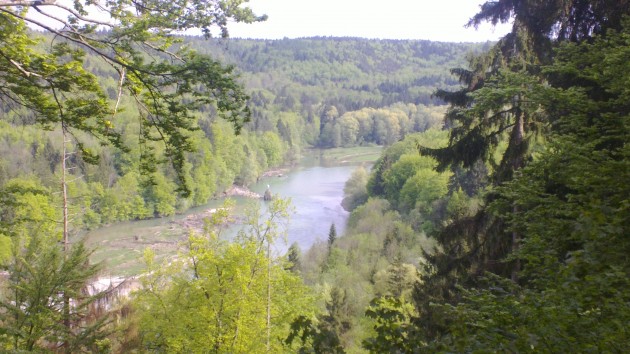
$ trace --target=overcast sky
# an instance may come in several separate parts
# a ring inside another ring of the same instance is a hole
[[[400,39],[427,39],[435,41],[462,42],[482,42],[488,40],[496,40],[509,31],[510,25],[504,25],[494,28],[489,25],[481,26],[477,31],[473,28],[464,28],[464,24],[478,11],[484,0],[250,0],[249,5],[258,15],[266,13],[269,17],[266,22],[253,24],[233,24],[229,25],[230,37],[237,38],[264,38],[271,39],[322,36]]]

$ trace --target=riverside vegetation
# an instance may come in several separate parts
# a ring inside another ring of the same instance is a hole
[[[351,39],[247,40],[211,41],[170,35],[194,27],[227,35],[227,19],[249,22],[264,20],[234,1],[197,2],[198,6],[182,7],[159,0],[131,4],[118,0],[107,5],[118,27],[98,33],[78,1],[65,28],[37,38],[24,24],[30,18],[14,5],[1,4],[2,134],[0,257],[5,273],[0,301],[0,347],[7,351],[92,352],[283,352],[317,353],[520,352],[628,352],[630,339],[629,185],[629,112],[630,1],[487,2],[469,23],[513,21],[513,30],[496,43],[481,45]],[[247,227],[230,243],[221,237],[229,205],[212,215],[203,232],[191,235],[168,265],[158,262],[150,250],[143,255],[149,271],[133,298],[99,306],[112,290],[88,296],[83,289],[99,273],[82,241],[69,242],[68,233],[116,221],[168,215],[205,201],[233,183],[249,184],[269,168],[296,161],[305,146],[342,147],[371,144],[387,145],[370,172],[359,167],[346,184],[343,206],[352,213],[344,235],[337,235],[335,225],[320,225],[330,236],[306,251],[292,244],[285,256],[271,252],[292,209],[287,201],[276,198],[265,213],[253,206],[245,215]],[[446,67],[459,67],[451,70],[460,85],[443,72]],[[182,46],[188,41],[201,49],[194,53]],[[235,66],[223,65],[205,54]]]

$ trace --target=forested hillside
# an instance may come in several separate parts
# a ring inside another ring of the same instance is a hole
[[[219,56],[224,61],[235,64],[243,74],[243,79],[247,87],[254,90],[253,98],[271,92],[275,97],[271,98],[285,110],[299,109],[307,112],[312,103],[336,106],[340,114],[366,107],[378,108],[388,106],[398,102],[429,105],[439,101],[431,97],[436,87],[447,88],[457,87],[458,82],[449,73],[450,69],[460,65],[467,55],[489,49],[490,44],[443,43],[419,40],[373,40],[354,38],[319,37],[315,38],[275,40],[254,40],[232,39],[225,41],[205,42],[200,38],[188,38],[192,46],[201,52]]]
[[[436,88],[453,89],[458,85],[450,73],[450,69],[462,64],[467,56],[487,48],[489,44],[462,44],[401,40],[369,40],[357,38],[319,38],[272,40],[251,40],[233,39],[229,41],[204,42],[198,38],[188,38],[192,46],[203,53],[208,53],[236,66],[251,96],[252,120],[249,126],[256,131],[272,130],[278,126],[277,117],[281,112],[298,113],[303,140],[308,144],[323,147],[351,146],[364,143],[372,143],[389,145],[398,140],[409,131],[421,131],[441,120],[441,111],[432,107],[443,104],[442,100],[432,96]],[[292,115],[284,113],[283,125],[294,125]]]

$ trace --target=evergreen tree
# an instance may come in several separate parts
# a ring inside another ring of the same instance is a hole
[[[76,244],[66,253],[55,243],[50,244],[50,239],[40,236],[30,238],[24,249],[19,252],[8,265],[8,277],[7,287],[0,298],[0,322],[2,326],[0,333],[0,343],[5,350],[20,352],[64,351],[73,353],[98,351],[104,349],[99,347],[99,342],[109,334],[104,329],[108,321],[108,316],[98,316],[97,301],[104,293],[93,295],[86,290],[97,274],[100,266],[88,264],[90,253],[81,242]],[[69,308],[64,307],[65,296],[73,300]]]
[[[321,317],[322,326],[332,333],[336,333],[340,337],[351,328],[351,323],[348,317],[348,311],[347,309],[349,301],[347,297],[347,292],[343,289],[334,286],[330,291],[330,298],[326,303],[326,308],[327,314]]]
[[[9,275],[0,294],[0,346],[6,350],[15,351],[46,351],[85,352],[99,350],[100,340],[107,336],[105,328],[109,320],[107,311],[103,311],[98,302],[106,293],[91,293],[90,286],[97,276],[100,266],[88,263],[91,253],[80,240],[71,245],[64,241],[59,221],[61,213],[49,189],[42,187],[35,178],[20,180],[9,180],[0,192],[0,240],[5,240],[0,266]]]
[[[290,246],[287,253],[287,260],[289,264],[287,269],[291,271],[292,272],[296,273],[300,270],[301,266],[301,252],[299,246],[296,242],[295,242],[290,245]]]
[[[334,353],[338,354],[345,353],[341,341],[341,336],[351,328],[351,323],[349,320],[346,309],[348,305],[345,290],[336,287],[332,287],[329,294],[330,298],[326,302],[326,313],[317,317],[316,322],[305,316],[300,316],[292,323],[289,335],[285,341],[286,345],[292,345],[299,337],[300,341],[299,353]]]
[[[554,118],[557,127],[551,136],[548,148],[514,180],[498,189],[498,197],[490,206],[499,211],[506,205],[518,205],[518,212],[506,215],[509,227],[524,235],[517,255],[524,260],[522,276],[518,284],[493,276],[486,276],[485,286],[466,290],[458,306],[438,306],[437,310],[444,316],[448,334],[430,345],[429,351],[495,351],[503,348],[518,352],[541,351],[549,352],[578,351],[627,352],[630,334],[622,323],[629,323],[630,313],[626,305],[630,298],[628,282],[630,272],[628,232],[630,225],[628,202],[630,191],[626,182],[630,176],[630,110],[626,85],[629,76],[626,57],[630,54],[630,23],[627,19],[622,31],[609,31],[587,43],[562,45],[557,51],[554,64],[544,69],[551,85],[532,88],[543,93],[541,103]]]
[[[337,238],[337,235],[336,228],[334,223],[332,223],[329,230],[328,239],[328,243],[329,253],[335,242]]]
[[[435,156],[439,163],[439,169],[450,169],[470,168],[483,162],[490,171],[491,180],[495,186],[504,185],[513,179],[516,173],[532,161],[535,143],[562,128],[557,119],[567,111],[560,111],[565,102],[548,103],[549,92],[537,89],[546,85],[566,87],[576,84],[584,85],[584,81],[572,81],[560,78],[556,72],[546,71],[545,66],[559,59],[551,49],[564,42],[582,42],[591,40],[596,33],[606,36],[606,30],[620,28],[623,14],[630,14],[628,1],[591,3],[582,1],[572,1],[553,3],[497,1],[484,4],[480,13],[471,20],[471,26],[487,20],[493,22],[514,20],[513,30],[496,44],[491,51],[470,61],[470,68],[452,70],[465,86],[457,92],[438,91],[437,95],[451,104],[445,120],[452,127],[449,145],[442,149],[420,148],[421,152]],[[522,206],[514,202],[482,207],[477,214],[456,219],[436,235],[440,246],[435,253],[424,253],[427,262],[422,282],[417,285],[414,298],[420,314],[415,320],[423,332],[419,340],[437,338],[447,331],[443,314],[433,303],[458,303],[465,292],[460,289],[481,287],[482,277],[487,271],[522,284],[521,273],[526,260],[520,251],[525,236],[521,229],[509,227],[508,220],[522,213]],[[495,190],[485,194],[486,205],[491,204],[498,196]],[[455,179],[452,188],[462,187]]]

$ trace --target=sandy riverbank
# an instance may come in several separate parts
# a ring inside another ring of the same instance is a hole
[[[289,168],[278,168],[276,169],[272,169],[267,171],[263,173],[261,177],[263,178],[274,177],[282,177],[287,174],[290,170]]]
[[[202,233],[205,224],[204,220],[211,217],[219,209],[215,208],[211,208],[202,212],[189,215],[182,219],[169,222],[175,227],[182,228],[187,230],[191,230],[197,233]],[[232,197],[237,196],[255,199],[262,199],[261,195],[248,189],[247,187],[234,185],[221,194],[221,197]]]
[[[234,185],[229,188],[229,189],[222,193],[222,197],[226,197],[239,196],[255,199],[261,199],[262,197],[261,195],[248,189],[249,188],[242,186]]]

